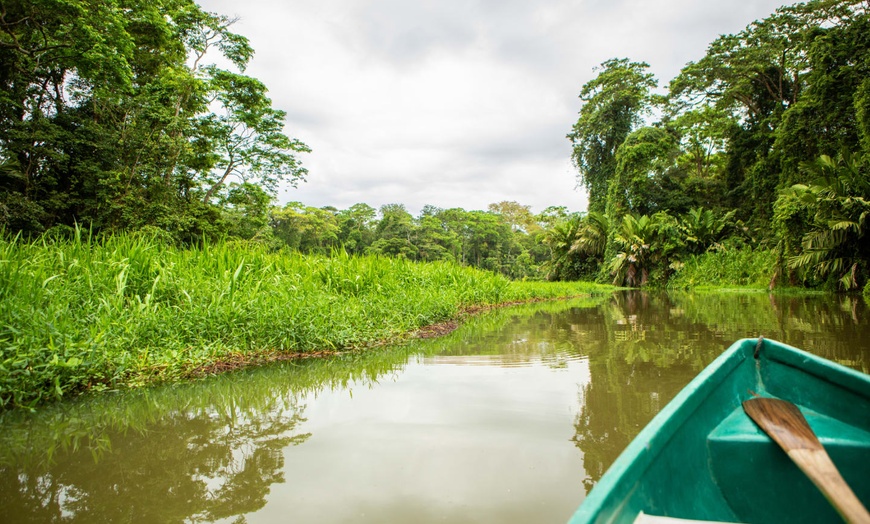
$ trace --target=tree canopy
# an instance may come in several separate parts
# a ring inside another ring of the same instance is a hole
[[[648,65],[623,58],[604,61],[597,76],[580,89],[583,104],[569,137],[580,182],[589,190],[590,211],[605,211],[610,224],[606,257],[617,283],[642,284],[650,279],[649,266],[666,275],[682,263],[662,253],[693,255],[712,245],[722,248],[718,238],[700,243],[709,233],[728,231],[735,245],[749,240],[755,245],[777,246],[780,274],[789,273],[789,282],[813,284],[832,279],[849,290],[867,284],[870,260],[863,248],[866,206],[870,163],[870,18],[865,0],[814,0],[785,7],[735,34],[720,36],[709,45],[705,56],[686,65],[661,96],[653,92],[657,83],[646,71]],[[652,107],[658,108],[659,121],[650,121]],[[677,233],[673,238],[663,233],[667,230]]]
[[[227,202],[228,178],[273,192],[278,181],[299,181],[306,174],[297,157],[309,148],[284,134],[284,112],[273,108],[263,84],[243,73],[254,52],[246,38],[229,30],[235,20],[204,11],[191,0],[70,0],[4,0],[0,18],[0,222],[8,230],[36,233],[55,226],[89,225],[99,230],[120,230],[154,226],[185,240],[206,236],[221,216],[218,200]],[[235,70],[217,67],[218,58]]]
[[[580,183],[589,191],[589,211],[604,211],[609,180],[614,176],[617,150],[627,137],[642,121],[650,109],[652,98],[651,91],[658,85],[652,74],[645,72],[650,65],[640,62],[630,62],[626,59],[611,59],[601,64],[599,74],[582,88],[580,96],[584,103],[580,112],[580,116],[568,136],[573,146],[572,158],[578,170]]]

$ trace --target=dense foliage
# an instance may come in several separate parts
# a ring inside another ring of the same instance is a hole
[[[870,204],[870,19],[864,0],[817,0],[785,7],[736,34],[717,37],[700,60],[688,63],[663,92],[646,63],[614,58],[601,63],[597,76],[582,87],[580,116],[569,134],[580,184],[590,193],[588,215],[552,207],[537,215],[516,202],[493,203],[487,211],[427,207],[415,218],[399,203],[375,209],[361,202],[345,210],[310,207],[298,202],[274,206],[276,184],[297,182],[307,175],[297,157],[309,148],[284,134],[284,113],[272,107],[265,85],[243,73],[254,52],[246,38],[231,31],[232,19],[204,11],[191,0],[71,0],[14,0],[2,3],[0,28],[0,225],[7,234],[69,236],[78,224],[100,234],[143,230],[181,246],[226,238],[258,241],[273,251],[287,247],[303,253],[377,254],[417,261],[450,261],[499,272],[511,278],[596,279],[632,286],[661,285],[709,251],[775,253],[770,282],[856,289],[867,287],[870,262],[865,235]]]
[[[430,324],[454,318],[463,308],[529,299],[575,295],[595,288],[591,285],[512,282],[503,276],[447,262],[414,263],[401,258],[302,255],[288,251],[273,252],[258,243],[234,242],[180,249],[151,236],[126,234],[92,241],[80,230],[73,240],[29,242],[0,240],[0,407],[34,403],[91,388],[107,388],[183,376],[197,367],[232,358],[248,359],[270,352],[305,352],[354,348],[379,342]]]
[[[0,226],[30,235],[57,226],[87,224],[100,231],[156,227],[185,242],[222,234],[222,209],[250,196],[243,193],[249,187],[272,192],[280,181],[295,182],[306,174],[296,157],[308,147],[284,134],[284,112],[274,109],[261,82],[243,73],[254,52],[246,38],[231,32],[232,19],[203,11],[191,0],[10,0],[0,3]],[[230,180],[246,182],[232,191],[227,191]]]
[[[781,282],[853,290],[866,286],[870,275],[870,256],[866,235],[870,213],[870,16],[866,2],[854,0],[815,0],[785,8],[733,35],[723,35],[711,43],[704,58],[686,65],[662,96],[651,94],[658,82],[647,72],[648,65],[618,58],[604,62],[597,77],[584,86],[579,97],[585,102],[570,135],[580,182],[589,189],[591,211],[606,213],[593,222],[608,225],[600,276],[631,286],[663,281],[690,264],[696,267],[704,251],[736,251],[734,256],[711,255],[711,260],[736,260],[755,247],[761,260],[777,254],[769,270],[771,286]],[[581,246],[602,243],[600,230],[584,236],[579,226],[573,226],[574,241],[562,241],[569,255],[581,260],[589,256]],[[661,115],[658,121],[647,122],[644,115]]]

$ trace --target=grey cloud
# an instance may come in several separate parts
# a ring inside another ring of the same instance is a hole
[[[372,53],[397,66],[403,67],[420,63],[429,53],[457,51],[473,46],[488,48],[497,57],[512,62],[520,62],[532,68],[553,67],[558,63],[558,39],[553,38],[537,23],[538,13],[545,8],[559,13],[570,11],[574,2],[559,0],[532,2],[521,0],[490,0],[441,2],[436,1],[375,0],[353,5],[354,14],[350,16],[352,23],[337,30],[342,32],[351,31],[356,36],[350,40],[355,47],[355,51],[364,55]]]
[[[541,160],[545,161],[562,158],[567,158],[570,154],[570,145],[565,136],[571,127],[562,122],[554,122],[527,129],[519,129],[514,132],[504,136],[482,141],[476,141],[463,151],[469,157],[485,161],[490,164],[507,164],[520,160]]]
[[[238,31],[252,38],[257,54],[248,71],[265,82],[277,107],[288,112],[288,133],[312,146],[313,152],[302,159],[311,172],[305,184],[281,195],[281,200],[299,200],[309,205],[347,207],[360,201],[376,206],[393,202],[405,203],[412,212],[426,204],[479,210],[499,200],[516,200],[539,209],[554,204],[582,209],[584,194],[573,191],[576,179],[570,164],[570,145],[565,138],[581,107],[577,96],[582,85],[594,76],[593,67],[613,56],[648,62],[664,87],[688,60],[701,59],[709,43],[720,33],[736,32],[779,6],[778,0],[657,0],[279,0],[200,0],[206,9],[242,16]]]
[[[546,35],[540,36],[531,34],[518,36],[506,36],[500,40],[495,50],[495,55],[506,61],[520,64],[532,71],[552,71],[556,70],[564,65],[562,58],[564,51],[560,49],[557,41]]]
[[[357,47],[357,52],[366,53],[373,52],[390,62],[402,66],[418,61],[434,50],[454,50],[463,48],[474,42],[477,32],[473,24],[474,17],[468,16],[467,9],[450,9],[446,4],[431,1],[415,2],[404,0],[375,0],[353,4],[353,26],[341,28],[355,32],[356,37],[352,41]]]
[[[285,120],[288,126],[295,129],[301,127],[311,128],[312,127],[326,127],[335,123],[335,117],[308,105],[304,106],[300,106],[289,104],[285,104],[281,107],[287,114]]]

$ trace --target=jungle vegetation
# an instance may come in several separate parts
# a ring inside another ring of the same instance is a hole
[[[722,35],[710,44],[704,57],[688,64],[661,91],[647,64],[622,58],[605,61],[579,94],[584,106],[569,136],[579,181],[590,193],[589,213],[564,231],[574,236],[562,242],[566,256],[575,266],[590,258],[599,263],[599,277],[634,286],[654,282],[684,285],[713,276],[705,273],[738,260],[735,270],[753,260],[766,260],[769,286],[784,284],[854,290],[867,285],[870,262],[867,234],[870,215],[870,18],[865,0],[815,0],[784,7],[736,34]],[[760,274],[734,274],[732,280],[760,280]]]
[[[253,241],[276,251],[286,247],[304,253],[396,256],[416,261],[447,260],[500,273],[513,279],[594,280],[630,286],[690,286],[721,272],[717,260],[753,260],[752,271],[721,275],[722,284],[804,286],[854,290],[868,283],[867,221],[870,195],[870,26],[866,0],[815,0],[781,8],[737,34],[719,36],[700,57],[662,88],[645,63],[617,57],[601,63],[596,77],[580,89],[581,111],[569,134],[579,182],[589,193],[588,213],[553,207],[536,214],[517,202],[492,203],[487,211],[426,207],[414,218],[400,202],[375,209],[363,202],[346,209],[309,207],[299,202],[275,205],[278,184],[297,184],[309,174],[300,161],[309,147],[285,133],[285,113],[272,105],[265,85],[244,71],[254,52],[246,38],[232,31],[233,19],[204,11],[191,0],[79,0],[59,4],[53,0],[3,1],[0,35],[0,225],[7,236],[71,238],[78,225],[99,236],[141,231],[182,247],[226,239]]]
[[[537,214],[518,202],[494,202],[486,211],[426,206],[415,218],[399,202],[376,209],[362,202],[345,209],[274,203],[278,185],[302,182],[308,174],[301,161],[309,147],[285,132],[285,113],[272,105],[265,85],[244,72],[254,53],[246,37],[232,32],[233,19],[201,10],[192,0],[2,0],[0,8],[0,407],[27,406],[88,390],[113,388],[189,376],[216,362],[252,361],[273,354],[364,347],[458,315],[466,307],[595,291],[594,285],[533,283],[518,280],[594,280],[625,286],[794,285],[869,292],[870,244],[866,237],[870,210],[870,16],[866,0],[816,0],[784,7],[736,34],[720,36],[663,89],[644,63],[616,57],[601,64],[597,76],[581,88],[579,117],[569,134],[579,182],[589,193],[588,213],[552,206]]]

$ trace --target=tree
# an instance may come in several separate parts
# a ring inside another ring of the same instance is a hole
[[[731,226],[730,222],[736,212],[735,210],[729,211],[720,217],[716,216],[712,210],[700,208],[694,208],[680,218],[679,227],[684,236],[684,241],[690,254],[698,254],[703,252],[722,238]]]
[[[549,246],[551,253],[551,258],[545,265],[548,280],[575,280],[578,276],[573,269],[573,257],[582,225],[582,215],[576,213],[567,217],[567,219],[554,225],[552,228],[545,230],[542,241]]]
[[[438,210],[437,215],[443,226],[457,240],[451,244],[451,253],[453,260],[461,264],[467,265],[471,265],[472,261],[468,257],[468,244],[467,239],[469,235],[469,212],[460,208],[449,208],[451,209]]]
[[[512,235],[511,227],[497,216],[491,213],[482,211],[471,211],[466,213],[466,226],[464,227],[463,250],[466,255],[468,263],[473,266],[494,271],[503,272],[506,259],[515,248]]]
[[[378,221],[375,228],[378,238],[403,238],[410,242],[413,234],[414,225],[412,215],[408,212],[403,204],[394,204],[382,205],[379,212],[381,217]]]
[[[579,96],[583,102],[579,117],[572,130],[567,136],[573,147],[572,159],[578,171],[578,180],[589,191],[589,210],[603,212],[609,185],[616,168],[616,152],[625,139],[642,121],[644,116],[649,113],[653,99],[651,92],[658,84],[653,75],[645,71],[650,65],[640,62],[630,62],[626,59],[611,59],[601,64],[601,68],[596,78],[585,84]]]
[[[643,286],[648,281],[650,267],[652,263],[654,243],[655,225],[648,215],[638,216],[627,214],[622,219],[613,238],[618,252],[609,264],[609,269],[613,277],[613,285]]]
[[[599,265],[603,260],[607,244],[607,238],[610,228],[610,219],[606,214],[592,211],[588,213],[582,220],[578,233],[577,238],[572,246],[572,250],[595,260]]]
[[[418,220],[418,226],[415,236],[415,244],[419,251],[419,260],[425,261],[446,260],[454,261],[453,253],[457,252],[457,248],[460,240],[456,232],[450,230],[445,223],[439,216],[440,210],[433,208],[424,208]]]
[[[7,211],[6,225],[14,230],[38,231],[59,221],[70,224],[69,216],[76,213],[75,185],[83,185],[76,168],[85,162],[91,163],[91,170],[100,172],[114,167],[115,150],[106,151],[108,159],[102,161],[90,154],[80,155],[100,129],[115,130],[108,108],[130,98],[140,72],[132,66],[137,51],[146,54],[160,50],[154,62],[163,64],[183,56],[183,46],[171,46],[161,40],[148,38],[147,33],[167,29],[168,23],[151,16],[158,7],[142,6],[141,16],[126,17],[117,2],[83,1],[60,3],[48,0],[11,0],[2,4],[0,31],[0,158],[7,167],[0,176],[0,203]],[[119,147],[118,132],[111,132],[97,145]],[[128,31],[130,26],[138,27],[138,32]]]
[[[490,204],[487,209],[492,213],[499,215],[503,221],[510,225],[513,231],[521,231],[530,233],[539,228],[536,223],[534,215],[531,213],[530,206],[520,204],[514,201],[502,201],[502,202]]]
[[[680,185],[681,191],[693,205],[707,208],[722,207],[726,204],[721,198],[727,189],[725,171],[728,159],[729,138],[737,131],[738,124],[734,118],[726,112],[711,106],[702,107],[684,112],[667,124],[679,139],[679,156],[675,159],[676,168],[681,175]],[[671,206],[668,211],[685,211]]]
[[[211,233],[220,210],[212,204],[232,173],[240,176],[240,182],[260,185],[271,195],[278,180],[297,181],[306,173],[295,157],[308,148],[283,134],[284,113],[272,107],[262,83],[241,73],[254,53],[246,38],[230,31],[233,19],[203,11],[190,0],[74,0],[59,3],[52,0],[10,0],[0,6],[0,165],[0,218],[8,229],[34,233],[51,226],[90,223],[96,230],[119,230],[155,226],[186,242]],[[206,62],[214,51],[239,72],[224,70]]]
[[[283,132],[285,112],[271,108],[271,100],[267,98],[265,85],[253,78],[213,68],[208,68],[216,100],[221,103],[223,115],[210,114],[201,119],[200,124],[208,140],[213,144],[214,157],[217,175],[207,176],[204,181],[209,185],[202,202],[208,203],[214,194],[225,182],[230,175],[236,174],[244,181],[255,181],[272,193],[276,190],[278,182],[289,181],[294,186],[307,172],[299,163],[295,154],[311,150],[299,141],[287,137]]]
[[[625,213],[650,214],[660,210],[675,210],[680,211],[688,206],[690,202],[681,183],[684,175],[676,168],[675,160],[679,153],[678,137],[662,128],[646,126],[630,133],[616,151],[616,170],[608,188],[606,208],[607,215],[618,222]]]
[[[250,240],[254,239],[265,242],[270,241],[273,237],[273,231],[270,225],[270,206],[272,198],[264,189],[259,186],[251,184],[232,184],[222,199],[223,218],[228,236]]]
[[[374,240],[374,225],[378,210],[364,203],[358,203],[345,210],[337,211],[336,216],[339,226],[339,242],[349,254],[361,254]]]
[[[776,137],[775,148],[782,153],[780,185],[786,187],[804,180],[801,164],[814,161],[821,155],[848,155],[861,151],[866,155],[870,153],[867,115],[868,101],[866,97],[870,86],[870,17],[865,15],[842,21],[829,27],[819,27],[807,32],[807,57],[809,70],[804,77],[806,84],[798,100],[784,116]]]
[[[652,270],[664,270],[662,279],[667,278],[667,273],[670,269],[669,264],[671,256],[681,248],[676,219],[663,211],[652,216],[627,214],[622,219],[614,230],[612,241],[617,253],[608,263],[608,268],[612,276],[614,285],[625,285],[633,287],[642,286],[650,282]]]
[[[366,254],[377,254],[407,258],[411,260],[416,260],[418,255],[418,248],[412,243],[415,227],[413,218],[403,204],[386,204],[379,209],[381,217],[375,228],[376,239],[366,250]]]
[[[783,193],[782,199],[795,198],[803,202],[812,214],[811,229],[802,237],[802,252],[789,258],[789,264],[792,268],[809,270],[818,278],[834,277],[843,289],[858,289],[862,284],[870,267],[870,244],[867,237],[870,230],[870,181],[867,165],[854,158],[847,156],[836,159],[823,155],[816,162],[802,165],[804,170],[814,180],[808,185],[798,184]]]
[[[290,202],[282,208],[273,208],[271,212],[270,224],[274,233],[275,237],[292,249],[305,253],[328,253],[338,246],[338,237],[339,229],[335,213],[329,209],[306,206],[299,202]]]
[[[536,223],[543,229],[547,229],[562,221],[566,220],[571,214],[565,206],[549,206],[542,211],[542,212],[535,216]]]
[[[709,46],[706,56],[697,62],[689,63],[670,84],[670,100],[677,113],[707,107],[732,118],[739,125],[733,126],[727,136],[728,148],[724,177],[729,207],[739,208],[740,218],[751,219],[762,226],[769,223],[778,189],[793,183],[796,161],[816,156],[814,130],[824,130],[823,121],[845,123],[850,119],[815,117],[827,111],[828,99],[823,107],[806,108],[806,115],[816,122],[796,131],[790,152],[782,151],[781,124],[789,120],[789,112],[803,112],[802,101],[817,72],[812,59],[812,42],[828,27],[848,26],[866,20],[866,2],[855,0],[814,0],[809,2],[780,8],[773,15],[751,24],[738,34],[721,36]]]

